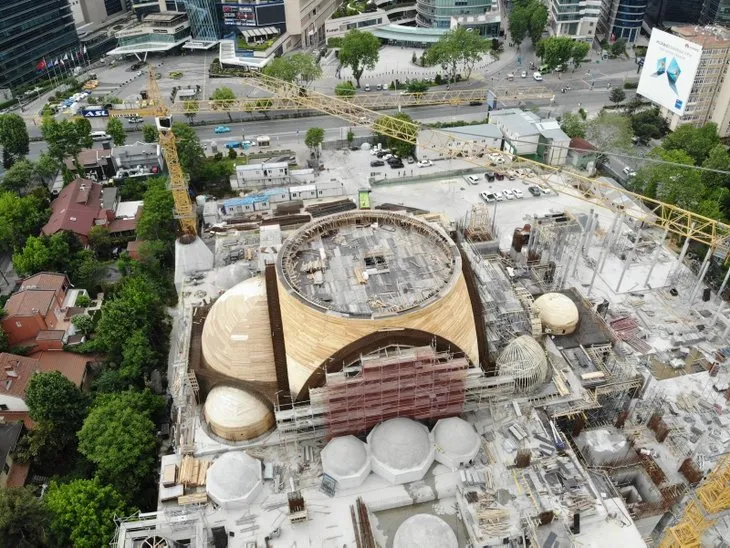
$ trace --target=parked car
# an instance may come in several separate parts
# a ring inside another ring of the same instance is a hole
[[[541,194],[541,190],[538,187],[534,186],[530,186],[529,185],[528,190],[532,195],[536,197],[540,197],[542,193]]]
[[[371,89],[369,84],[366,84],[363,89],[364,89],[365,92],[369,92]]]
[[[492,203],[496,201],[496,198],[494,193],[481,192],[480,196],[484,201],[488,203]]]
[[[225,147],[228,149],[242,148],[242,142],[238,141],[234,141],[236,142],[229,142],[225,144]]]
[[[515,197],[515,198],[520,199],[524,198],[524,194],[523,194],[522,190],[521,190],[517,188],[512,188],[511,190]]]
[[[523,70],[521,73],[521,78],[526,78],[527,76],[527,71]]]
[[[504,181],[505,175],[502,173],[496,172],[495,175],[496,180],[502,181],[503,179]]]
[[[432,166],[432,162],[429,160],[422,160],[418,162],[418,167],[422,168],[424,167],[428,167]]]
[[[516,179],[517,175],[517,173],[513,170],[508,170],[507,173],[507,177],[511,180],[512,180]]]
[[[478,176],[474,175],[468,175],[466,178],[469,183],[473,185],[477,185],[479,183],[480,179]]]
[[[499,191],[498,191],[494,193],[495,198],[497,202],[504,201],[505,199],[503,194]]]
[[[217,134],[221,134],[230,132],[231,130],[229,127],[225,126],[218,126],[214,128],[214,133]]]
[[[537,81],[543,81],[543,77],[541,73],[539,72],[534,72],[533,75],[534,80]]]
[[[514,195],[510,189],[505,189],[503,192],[503,194],[506,200],[512,200],[516,197]]]
[[[487,171],[484,175],[485,179],[486,179],[491,182],[492,181],[494,181],[495,177],[495,173],[491,171]]]
[[[381,160],[375,160],[370,162],[370,166],[373,167],[381,167],[385,165],[385,162]]]
[[[403,165],[402,161],[399,160],[395,162],[389,162],[390,167],[394,169],[397,169],[404,168],[404,163]]]
[[[548,187],[544,185],[537,185],[543,194],[551,194],[551,189]]]
[[[625,166],[623,170],[624,174],[628,177],[635,177],[636,175],[636,171],[635,171],[631,168],[629,166]]]

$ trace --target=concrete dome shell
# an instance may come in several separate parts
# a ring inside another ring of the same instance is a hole
[[[535,300],[532,306],[539,316],[545,332],[556,335],[563,335],[573,333],[575,330],[579,321],[579,312],[577,307],[573,301],[565,295],[558,293],[546,293]]]
[[[213,433],[225,439],[232,441],[238,441],[254,439],[273,428],[275,421],[272,411],[261,398],[245,390],[229,386],[216,386],[209,393],[206,399],[203,410],[205,419]]]
[[[426,473],[434,460],[434,450],[433,441],[426,426],[412,419],[399,417],[378,424],[368,435],[368,445],[370,449],[372,470],[391,483],[398,484],[421,480]]]
[[[266,289],[263,276],[246,279],[234,286],[218,298],[209,311],[203,329],[201,341],[203,361],[212,369],[227,376],[243,381],[275,386],[276,382],[273,347],[271,336]]]
[[[432,431],[435,448],[435,460],[455,470],[460,466],[467,463],[476,457],[481,447],[481,441],[479,436],[472,425],[458,416],[438,420]]]
[[[242,451],[225,453],[218,457],[207,471],[206,482],[206,491],[209,497],[219,505],[229,507],[252,502],[262,489],[262,471],[260,462]]]
[[[321,454],[323,472],[334,478],[338,483],[338,488],[346,489],[356,487],[362,484],[370,473],[371,463],[369,449],[367,445],[353,435],[334,438],[326,445]]]
[[[429,514],[417,514],[410,517],[399,526],[394,537],[393,548],[458,548],[458,541],[456,535],[450,525],[441,518],[437,516]]]
[[[497,359],[498,375],[503,376],[510,376],[514,378],[516,389],[520,392],[530,391],[547,380],[548,372],[548,366],[546,354],[538,342],[529,335],[521,335],[508,344]]]

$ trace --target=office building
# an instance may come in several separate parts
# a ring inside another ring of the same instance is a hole
[[[86,24],[102,22],[111,17],[128,11],[128,0],[68,0],[70,5],[75,24],[79,26]]]
[[[701,45],[703,49],[691,92],[687,100],[684,114],[680,116],[662,108],[662,110],[672,131],[682,124],[691,124],[699,127],[708,122],[716,122],[720,137],[730,136],[730,78],[728,73],[730,66],[730,30],[719,27],[682,26],[672,28],[672,33],[690,42]]]
[[[43,63],[57,57],[61,57],[80,46],[68,0],[3,0],[0,4],[0,88],[14,88],[34,81],[44,76]]]
[[[186,14],[177,12],[165,12],[163,13],[153,13],[146,15],[141,23],[129,28],[119,31],[117,35],[118,47],[108,53],[112,55],[137,54],[146,54],[152,52],[167,52],[188,42],[191,38],[190,23]]]
[[[579,2],[572,0],[551,0],[549,7],[550,26],[553,34],[559,36],[568,36],[575,39],[592,43],[596,34],[599,21],[602,11],[602,0],[587,0]]]
[[[286,28],[292,39],[292,43],[286,48],[319,46],[324,45],[326,38],[325,23],[335,11],[340,2],[333,0],[284,0]]]
[[[218,0],[186,0],[186,6],[191,28],[191,33],[195,40],[207,42],[212,41],[217,41],[221,36],[221,14]]]
[[[703,4],[703,0],[648,0],[643,26],[645,32],[649,34],[653,28],[657,27],[661,30],[666,30],[674,24],[698,24]]]
[[[490,12],[494,9],[498,11],[497,3],[490,0],[417,0],[416,7],[417,12],[416,21],[418,26],[435,28],[448,29],[452,26],[452,17],[475,16],[480,16]]]
[[[606,0],[603,4],[601,17],[598,34],[599,39],[607,39],[611,41],[622,39],[631,44],[635,43],[640,34],[644,20],[647,7],[647,0]]]
[[[705,0],[701,10],[699,22],[702,25],[713,25],[730,26],[730,0]]]

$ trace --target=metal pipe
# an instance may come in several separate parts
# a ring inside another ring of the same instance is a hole
[[[621,274],[615,290],[618,294],[623,279],[627,270],[628,270],[629,266],[632,261],[639,243],[641,235],[643,228],[643,223],[639,228],[636,233],[634,244],[629,252],[626,257],[624,267]]]
[[[722,300],[712,319],[712,326],[716,325],[719,316],[724,309],[726,305],[726,301]]]
[[[714,250],[714,247],[709,247],[704,259],[696,282],[692,289],[692,291],[689,300],[689,305],[691,306],[697,293],[702,285],[704,278],[709,267],[709,262],[711,257]]]

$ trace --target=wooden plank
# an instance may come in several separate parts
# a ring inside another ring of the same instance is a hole
[[[200,493],[196,493],[185,495],[178,497],[177,501],[179,505],[193,504],[198,503],[206,503],[208,499],[205,491]]]
[[[173,464],[167,464],[163,469],[162,478],[162,482],[163,486],[168,487],[172,486],[176,483],[177,475],[177,465]]]

